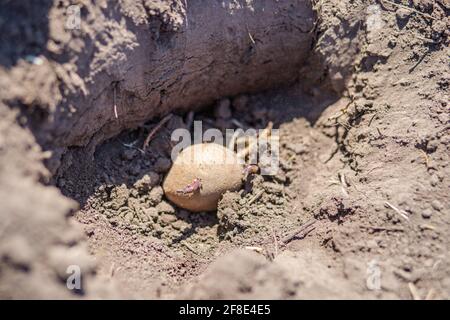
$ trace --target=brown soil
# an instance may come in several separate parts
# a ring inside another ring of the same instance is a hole
[[[0,298],[187,298],[322,299],[326,298],[393,299],[427,298],[446,299],[450,297],[450,172],[449,161],[450,137],[448,35],[450,23],[448,1],[420,1],[409,4],[416,12],[381,0],[367,4],[360,1],[299,2],[297,7],[267,5],[267,10],[280,9],[281,17],[265,13],[276,26],[279,18],[287,27],[266,31],[258,19],[259,6],[248,21],[249,8],[227,7],[217,17],[234,25],[246,17],[256,39],[256,57],[250,64],[242,60],[249,42],[233,47],[229,36],[219,36],[221,23],[191,29],[192,47],[185,50],[198,58],[199,47],[232,65],[189,75],[171,85],[177,72],[141,91],[140,86],[157,80],[183,60],[176,56],[192,26],[215,7],[203,8],[193,0],[186,16],[184,1],[129,2],[114,8],[88,3],[82,13],[88,23],[76,42],[65,38],[57,32],[62,10],[46,0],[20,28],[19,36],[0,21],[0,32],[19,45],[0,49],[0,199],[2,205],[0,224]],[[271,120],[280,131],[280,172],[275,176],[254,175],[240,191],[225,193],[216,212],[192,213],[174,206],[165,198],[160,184],[170,167],[171,131],[182,127],[191,129],[191,116],[203,122],[203,128],[264,128]],[[66,268],[74,263],[83,269],[83,291],[68,291],[65,284]],[[170,109],[174,114],[143,152],[142,147],[147,134]],[[231,101],[231,119],[218,118],[213,108],[225,98]],[[381,289],[372,291],[367,285],[372,265],[380,267]],[[156,65],[145,57],[152,51],[161,69],[147,78],[127,69],[127,65],[146,72]],[[42,24],[48,10],[49,28],[40,36],[20,37],[36,24]],[[201,33],[210,28],[224,48],[206,49],[211,43]],[[113,120],[113,87],[119,94],[119,121]],[[94,38],[110,34],[114,41],[89,42],[85,35]],[[19,15],[34,9],[11,5],[10,12]],[[26,55],[45,57],[42,66],[26,60]],[[245,26],[237,28],[237,39],[248,35]],[[162,38],[153,39],[155,18]],[[264,63],[266,56],[274,55],[275,64]],[[297,233],[300,227],[313,221],[312,226]],[[291,27],[308,20],[303,29]],[[100,17],[96,22],[88,19],[95,13]],[[201,73],[212,74],[206,83]],[[123,15],[130,21],[118,23]],[[168,47],[154,47],[155,42]],[[274,48],[285,48],[274,54]],[[158,90],[158,99],[151,96]]]

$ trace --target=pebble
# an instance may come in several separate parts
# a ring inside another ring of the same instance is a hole
[[[162,214],[159,219],[162,225],[168,225],[176,221],[177,219],[174,215],[168,214]]]
[[[182,231],[184,231],[188,226],[189,225],[185,222],[181,220],[177,220],[172,223],[172,227],[177,230]]]
[[[158,216],[158,210],[154,207],[150,207],[152,208],[147,208],[143,210],[145,215],[150,219],[154,218]]]
[[[149,199],[151,203],[156,204],[161,202],[163,197],[163,190],[161,186],[156,186],[150,191],[149,195]]]
[[[427,219],[431,218],[432,214],[432,210],[428,209],[425,209],[422,213],[422,217],[426,219]]]
[[[434,173],[431,177],[431,181],[430,182],[431,186],[434,186],[432,187],[436,186],[439,182],[439,177],[435,174]]]
[[[431,203],[431,205],[435,210],[440,211],[444,209],[444,207],[440,201],[438,200],[433,200]]]
[[[165,201],[161,201],[156,207],[159,213],[165,213],[174,214],[175,212],[175,211],[174,207],[167,202]]]
[[[134,187],[140,192],[146,192],[150,191],[151,188],[155,186],[159,183],[159,175],[155,172],[151,171],[138,180],[134,183]]]

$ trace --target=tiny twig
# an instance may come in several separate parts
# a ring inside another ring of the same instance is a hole
[[[332,152],[328,158],[323,162],[324,164],[328,163],[331,159],[333,159],[334,156],[339,152],[340,148],[338,145]]]
[[[376,226],[372,226],[360,225],[361,228],[373,230],[374,232],[383,231],[401,232],[405,231],[404,230],[403,228],[387,227]]]
[[[113,278],[115,273],[115,263],[113,262],[110,268],[110,270],[109,274],[110,278]]]
[[[347,130],[349,131],[351,129],[351,125],[349,125],[339,121],[336,119],[336,125],[339,125],[343,127]]]
[[[427,168],[429,168],[429,164],[430,160],[429,161],[429,156],[424,150],[420,149],[420,150],[422,153],[425,159],[425,164]]]
[[[185,12],[186,24],[186,28],[190,27],[189,26],[188,19],[188,5],[187,0],[183,1],[185,2]]]
[[[138,150],[141,154],[145,154],[145,151],[140,148],[136,147],[135,145],[138,141],[137,139],[136,141],[129,143],[125,143],[119,139],[119,141],[123,146],[127,148],[132,149]]]
[[[262,253],[264,251],[263,248],[255,246],[246,246],[245,249],[248,250],[253,251],[258,253]]]
[[[422,15],[430,19],[435,20],[437,19],[426,13],[424,13],[408,6],[400,4],[398,4],[394,2],[387,0],[381,0],[381,2],[385,2],[395,6],[398,7],[406,9],[411,11],[420,15]]]
[[[419,226],[422,230],[435,230],[437,229],[433,226],[428,224],[424,224]]]
[[[252,204],[260,198],[264,192],[264,190],[260,190],[258,193],[249,200],[248,205],[251,205]]]
[[[231,121],[232,123],[238,127],[243,129],[244,127],[242,123],[241,123],[236,119],[232,118]]]
[[[272,227],[272,232],[274,243],[274,249],[275,251],[274,256],[275,258],[278,254],[278,243],[276,234],[274,229]]]
[[[435,41],[431,39],[425,37],[419,36],[421,35],[416,35],[417,38],[425,42],[427,42],[433,44],[437,44],[441,43],[439,41]]]
[[[118,119],[117,100],[116,98],[116,94],[117,88],[116,90],[117,84],[117,82],[114,86],[113,93],[114,113],[116,119]]]
[[[406,211],[402,210],[399,209],[394,206],[390,203],[386,201],[385,204],[395,211],[396,212],[403,218],[408,221],[409,221],[408,213]]]
[[[350,99],[346,105],[346,106],[340,109],[339,112],[328,118],[328,121],[332,120],[336,120],[340,118],[342,116],[348,113],[348,110],[350,106],[351,106],[354,101],[355,100],[351,97],[350,98]],[[347,91],[350,97],[351,95],[347,89]]]
[[[377,169],[379,169],[383,167],[383,165],[378,165],[380,166],[375,166],[372,168],[368,170],[366,174],[369,174],[373,171]]]
[[[432,288],[431,288],[425,298],[425,300],[433,300],[435,297],[435,290]]]
[[[312,220],[309,220],[300,227],[290,234],[284,238],[282,239],[282,243],[285,244],[289,243],[291,241],[295,238],[303,238],[316,228],[313,226],[316,222],[316,220],[314,219],[310,219]]]
[[[380,138],[386,137],[384,135],[378,127],[376,129],[378,133]]]
[[[408,285],[411,295],[414,300],[422,300],[422,298],[421,298],[417,288],[416,287],[411,281],[409,284],[408,282]]]
[[[434,272],[441,263],[441,260],[438,260],[433,264],[432,269]]]
[[[256,43],[254,39],[249,30],[248,25],[246,25],[247,30],[249,38],[253,45],[256,45]]]
[[[190,251],[197,255],[199,255],[196,250],[191,247],[190,245],[185,242],[182,242],[182,246],[183,245]]]
[[[344,195],[344,196],[348,198],[349,196],[348,191],[347,193],[346,187],[348,187],[348,185],[345,178],[345,175],[341,173],[342,174],[338,174],[338,175],[340,179],[340,183],[342,192]]]
[[[368,126],[370,127],[374,119],[378,114],[379,113],[375,113],[371,118],[369,121]]]
[[[171,119],[172,115],[173,114],[168,114],[156,125],[148,135],[144,142],[142,150],[146,150],[150,142],[153,138],[156,133],[161,129],[164,124],[165,124]]]

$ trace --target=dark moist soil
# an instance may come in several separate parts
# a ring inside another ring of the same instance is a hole
[[[189,125],[191,115],[180,111],[159,131],[146,150],[142,150],[145,137],[159,123],[157,118],[96,145],[102,138],[97,136],[85,147],[73,146],[44,153],[36,141],[45,130],[36,133],[40,119],[55,112],[51,86],[24,80],[25,75],[37,75],[38,79],[52,80],[36,65],[15,60],[0,69],[0,84],[16,81],[37,90],[3,90],[1,95],[17,97],[0,103],[0,199],[3,205],[0,227],[0,297],[45,298],[90,298],[95,297],[220,299],[351,298],[366,299],[447,299],[450,295],[450,165],[450,134],[448,45],[449,7],[445,1],[415,1],[411,6],[431,17],[382,1],[367,3],[339,1],[320,3],[313,49],[307,64],[301,70],[297,84],[259,93],[229,97],[231,119],[217,118],[213,105],[194,113],[194,119],[203,121],[204,128],[265,128],[271,120],[280,132],[280,171],[275,177],[254,175],[240,191],[225,194],[216,212],[193,213],[177,208],[164,197],[161,183],[170,166],[171,131]],[[83,268],[83,291],[68,292],[65,285],[66,267],[72,263]],[[380,275],[379,289],[372,286],[375,274]],[[39,111],[43,104],[48,108],[46,112]],[[52,155],[65,154],[57,160]]]

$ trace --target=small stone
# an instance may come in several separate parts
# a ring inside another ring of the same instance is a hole
[[[399,20],[403,21],[409,18],[411,14],[411,11],[405,8],[398,8],[396,12],[396,18]]]
[[[216,118],[224,119],[228,119],[231,118],[232,114],[230,107],[231,104],[229,99],[222,99],[216,105],[214,113]]]
[[[184,231],[188,226],[189,225],[185,222],[181,220],[178,220],[174,222],[173,221],[172,226],[173,228],[180,231]]]
[[[152,218],[154,218],[158,216],[158,209],[154,208],[156,207],[150,207],[152,208],[147,208],[143,210],[145,215],[150,219],[148,220],[152,220]]]
[[[445,113],[442,113],[438,115],[438,118],[441,123],[445,124],[450,121],[450,119],[449,114]],[[444,140],[448,140],[448,136],[444,135],[443,135],[440,140],[441,140],[441,143],[446,144],[445,142],[447,142]]]
[[[152,187],[156,186],[159,182],[159,176],[157,173],[153,172],[148,172],[150,173],[146,174],[140,179],[134,183],[134,188],[136,188],[140,193],[144,193],[150,191]]]
[[[232,104],[235,110],[241,112],[246,111],[249,100],[248,96],[244,94],[238,96],[233,99]]]
[[[176,216],[169,214],[162,214],[159,219],[161,224],[164,225],[168,225],[176,221],[177,220]]]
[[[431,205],[435,210],[440,211],[444,209],[444,207],[440,201],[438,200],[433,200],[431,203]]]
[[[426,219],[427,219],[431,218],[432,214],[432,210],[428,209],[425,209],[422,213],[422,217]]]
[[[162,187],[158,186],[156,186],[150,191],[149,195],[149,199],[152,204],[157,204],[161,202],[162,200],[163,195],[163,191]]]
[[[134,159],[136,156],[138,151],[134,149],[126,149],[122,152],[121,157],[124,161],[125,160],[129,161]]]
[[[134,212],[130,211],[127,211],[124,216],[123,219],[125,221],[129,223],[132,223],[134,219]]]
[[[167,202],[165,201],[161,201],[156,207],[156,208],[160,214],[163,213],[167,213],[174,214],[175,212],[175,211],[174,207]]]
[[[162,157],[161,157],[159,158],[158,158],[154,166],[154,170],[159,173],[164,173],[168,172],[172,165],[172,163],[170,159]]]

